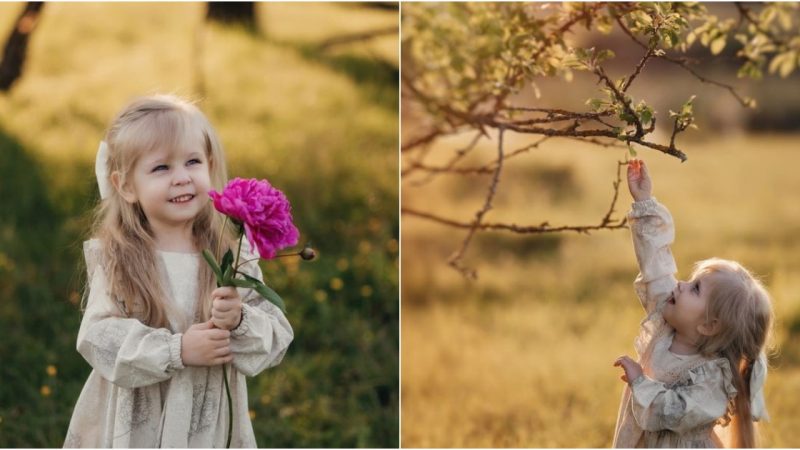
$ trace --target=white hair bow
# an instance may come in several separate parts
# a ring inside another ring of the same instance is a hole
[[[108,154],[109,150],[106,141],[101,141],[97,153],[95,165],[95,171],[101,199],[107,198],[111,191],[111,187],[108,180]]]
[[[751,414],[754,420],[769,420],[769,416],[767,412],[766,407],[763,389],[767,376],[767,358],[765,352],[762,351],[753,365],[750,380],[750,386]]]

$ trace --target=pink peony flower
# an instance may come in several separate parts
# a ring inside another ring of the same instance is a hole
[[[222,193],[211,190],[209,194],[213,201],[216,210],[244,224],[245,233],[252,246],[257,249],[262,259],[272,259],[279,250],[296,244],[299,237],[299,231],[292,222],[291,205],[283,193],[279,190],[271,186],[267,180],[246,179],[236,178],[228,182]]]

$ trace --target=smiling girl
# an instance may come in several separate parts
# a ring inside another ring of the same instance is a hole
[[[284,313],[250,289],[216,288],[214,273],[201,260],[201,249],[215,249],[217,258],[235,244],[232,234],[219,236],[222,222],[209,200],[209,189],[221,190],[226,181],[224,155],[213,128],[197,107],[174,96],[158,95],[134,100],[115,117],[99,150],[96,167],[101,199],[92,236],[84,245],[89,284],[85,310],[77,340],[77,349],[93,369],[77,402],[63,446],[69,447],[224,447],[228,429],[228,401],[225,394],[222,365],[231,362],[230,385],[233,401],[232,447],[256,447],[256,443],[249,415],[245,376],[253,376],[281,361],[294,335]],[[243,260],[252,260],[239,270],[261,280],[262,274],[250,248],[243,249]]]

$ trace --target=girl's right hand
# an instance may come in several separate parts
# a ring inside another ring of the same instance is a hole
[[[644,161],[637,159],[633,159],[628,162],[627,174],[628,186],[631,194],[635,201],[647,200],[651,197],[652,191],[652,182],[649,175],[649,172]]]
[[[230,331],[217,328],[214,327],[213,322],[210,320],[206,322],[192,325],[182,336],[181,356],[184,366],[214,366],[224,364],[232,361],[233,357],[230,348]]]

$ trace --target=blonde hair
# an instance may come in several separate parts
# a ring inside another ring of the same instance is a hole
[[[156,252],[153,232],[139,203],[128,203],[115,188],[95,209],[92,236],[99,239],[103,249],[101,256],[108,280],[110,294],[125,314],[138,319],[151,327],[169,327],[169,317],[175,318],[184,330],[187,324],[166,299],[166,285],[160,270],[162,263]],[[222,147],[213,128],[203,114],[193,103],[175,96],[162,94],[137,98],[127,105],[113,120],[105,136],[108,147],[107,182],[111,185],[110,176],[117,171],[119,175],[119,186],[123,185],[141,156],[157,149],[173,150],[202,139],[209,166],[211,188],[221,190],[228,178]],[[210,250],[218,260],[232,244],[234,237],[231,232],[225,234],[220,245],[221,215],[214,211],[210,200],[202,209],[193,222],[192,233],[196,248]],[[216,285],[214,275],[208,265],[201,261],[198,277],[198,297],[200,301],[195,312],[195,319],[203,321],[210,319],[210,294]]]
[[[708,357],[725,357],[731,365],[733,376],[733,383],[738,393],[732,401],[730,410],[732,447],[754,447],[756,443],[755,427],[751,413],[750,394],[750,381],[754,364],[765,349],[773,321],[773,313],[770,297],[763,284],[746,269],[736,262],[717,258],[712,258],[696,263],[692,279],[702,276],[710,275],[708,284],[710,288],[708,293],[707,316],[709,320],[717,320],[719,325],[718,332],[710,336],[703,336],[698,343],[698,351]]]

